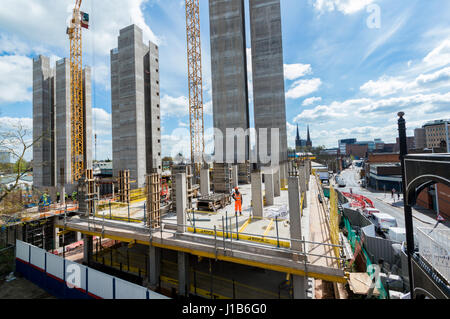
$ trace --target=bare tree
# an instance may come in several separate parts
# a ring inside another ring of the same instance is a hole
[[[25,158],[27,151],[31,149],[43,137],[40,137],[33,139],[31,130],[23,127],[22,123],[20,123],[13,125],[13,129],[5,131],[0,128],[0,151],[4,151],[8,152],[16,159],[16,163],[14,167],[14,179],[12,185],[8,186],[5,184],[0,183],[0,203],[8,197],[12,192],[18,188],[22,177],[31,171],[31,165],[27,165]]]

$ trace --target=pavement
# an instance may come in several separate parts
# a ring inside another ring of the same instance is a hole
[[[382,191],[378,191],[361,187],[359,174],[361,169],[353,166],[343,171],[339,174],[343,177],[346,182],[346,188],[337,188],[342,191],[349,192],[351,188],[353,193],[365,196],[372,200],[375,206],[380,212],[389,214],[396,218],[399,227],[405,227],[405,223],[403,205],[403,196],[401,196],[399,201],[397,196],[393,199],[391,196],[390,191],[386,193]],[[450,229],[450,221],[440,222],[438,223],[436,219],[436,212],[416,206],[412,209],[413,213],[413,226],[415,229],[419,228],[425,228]]]

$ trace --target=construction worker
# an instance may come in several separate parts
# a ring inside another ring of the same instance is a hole
[[[242,215],[242,203],[243,199],[242,195],[239,191],[238,187],[236,187],[234,192],[232,195],[232,197],[235,201],[235,215],[239,214],[238,213],[238,211],[241,217]]]

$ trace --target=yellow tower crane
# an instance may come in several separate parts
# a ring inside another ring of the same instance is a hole
[[[84,120],[83,86],[82,71],[82,28],[88,28],[89,22],[89,15],[80,11],[82,0],[75,0],[75,6],[73,10],[73,15],[67,30],[70,41],[70,82],[71,106],[70,110],[71,118],[71,162],[72,182],[77,182],[83,176],[85,167],[85,143]]]
[[[202,159],[205,147],[204,144],[204,130],[203,107],[202,69],[201,52],[200,16],[199,5],[199,0],[186,0],[185,4],[186,14],[187,51],[188,67],[189,95],[190,128],[191,146],[191,160],[195,165],[195,175],[199,176]]]

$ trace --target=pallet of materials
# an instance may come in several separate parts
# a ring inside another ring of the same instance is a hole
[[[239,184],[250,184],[250,165],[247,161],[247,163],[242,163],[238,165],[238,180]]]
[[[215,193],[221,193],[230,194],[232,190],[231,175],[231,165],[227,164],[217,163],[214,164],[213,172],[212,177],[213,175],[213,188]]]
[[[200,211],[209,211],[214,212],[231,204],[231,196],[227,194],[213,194],[211,195],[203,196],[198,199],[197,204],[197,209]]]

